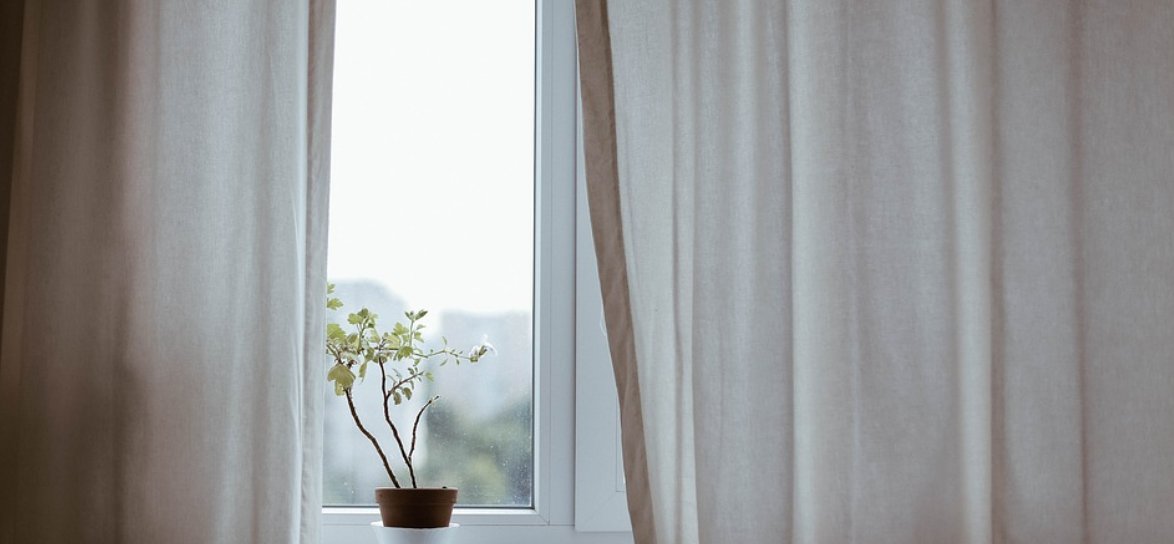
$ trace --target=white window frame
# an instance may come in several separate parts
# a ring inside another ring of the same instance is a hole
[[[452,516],[462,527],[457,536],[456,543],[631,544],[618,441],[618,408],[605,335],[601,334],[602,307],[583,186],[578,111],[574,0],[536,0],[535,232],[534,343],[534,397],[535,415],[533,508],[457,508]],[[369,523],[379,520],[377,509],[332,507],[323,509],[323,544],[374,542]]]

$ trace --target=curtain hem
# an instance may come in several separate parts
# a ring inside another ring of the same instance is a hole
[[[656,542],[643,423],[642,407],[635,348],[620,204],[612,63],[607,1],[577,0],[576,5],[585,161],[589,207],[597,257],[607,332],[619,398],[622,441],[628,505],[635,542],[645,544]]]

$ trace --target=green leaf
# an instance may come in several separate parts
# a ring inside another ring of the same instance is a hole
[[[359,376],[360,380],[361,380],[365,379],[366,369],[367,371],[368,362],[365,362],[360,365],[359,370]]]
[[[392,396],[393,400],[396,405],[400,405],[401,404],[403,399],[402,400],[401,394],[397,391],[393,391]]]
[[[352,387],[355,380],[355,376],[353,372],[343,364],[335,364],[328,373],[327,377],[328,381],[334,382],[336,395],[342,396],[348,390]]]
[[[363,321],[363,317],[357,313],[351,313],[347,315],[347,320],[349,324],[353,324],[355,325],[359,324]]]
[[[327,338],[334,341],[339,341],[344,340],[346,335],[345,332],[339,324],[335,323],[327,323]]]
[[[330,310],[337,310],[343,306],[342,301],[338,298],[334,298],[332,297],[327,299],[327,308]]]
[[[412,397],[412,390],[409,388],[404,387],[403,391],[404,397],[409,401]]]
[[[327,285],[327,294],[333,294],[335,291],[335,284],[333,283],[328,282]]]

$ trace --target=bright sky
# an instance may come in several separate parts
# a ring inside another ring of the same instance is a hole
[[[533,224],[534,0],[340,0],[337,5],[336,55],[334,81],[330,227],[328,275],[332,281],[365,278],[383,282],[412,308],[459,309],[481,312],[531,309]]]

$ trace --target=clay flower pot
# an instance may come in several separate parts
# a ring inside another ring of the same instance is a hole
[[[449,527],[458,492],[457,488],[375,488],[375,498],[380,510],[383,526],[403,528],[428,529]]]

